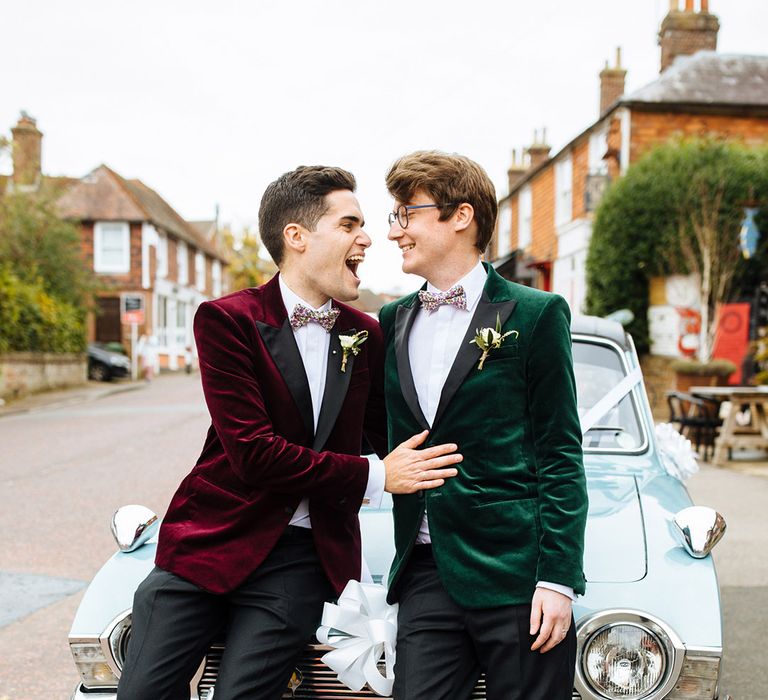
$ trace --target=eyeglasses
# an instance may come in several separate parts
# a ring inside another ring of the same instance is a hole
[[[388,222],[390,227],[397,221],[401,228],[403,229],[407,228],[409,221],[409,211],[419,209],[449,206],[456,206],[456,203],[443,203],[443,204],[405,205],[400,205],[394,212],[390,212],[388,216]]]

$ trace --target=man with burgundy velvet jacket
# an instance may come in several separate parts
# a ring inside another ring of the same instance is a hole
[[[427,433],[410,437],[382,460],[360,457],[363,435],[380,455],[386,452],[386,424],[383,399],[383,338],[377,322],[341,302],[358,298],[357,270],[371,241],[365,232],[352,174],[341,169],[315,166],[288,172],[266,188],[259,212],[261,237],[281,272],[262,287],[243,290],[199,306],[194,325],[203,388],[212,421],[198,462],[176,491],[161,526],[155,568],[135,594],[132,634],[118,692],[119,700],[179,700],[189,697],[189,683],[213,638],[225,636],[225,648],[215,690],[216,700],[281,698],[299,653],[319,623],[324,601],[339,594],[349,579],[361,577],[361,553],[358,511],[365,498],[375,505],[384,491],[408,493],[441,485],[461,459],[451,444],[417,450]],[[358,354],[343,349],[339,337],[358,335]]]

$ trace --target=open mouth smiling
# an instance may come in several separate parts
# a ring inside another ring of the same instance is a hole
[[[357,272],[358,266],[364,261],[364,255],[353,255],[346,259],[345,263],[347,267],[357,279],[358,277]]]

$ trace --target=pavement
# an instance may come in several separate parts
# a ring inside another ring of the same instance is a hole
[[[37,411],[87,403],[116,394],[143,389],[148,385],[144,380],[134,382],[129,380],[106,382],[90,381],[74,387],[31,394],[21,398],[0,404],[0,420],[4,417]]]

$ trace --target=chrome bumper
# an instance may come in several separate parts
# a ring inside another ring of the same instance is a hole
[[[83,685],[78,685],[71,696],[70,700],[116,700],[116,692],[112,692],[111,690],[105,690],[105,692],[82,692]]]

